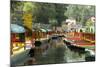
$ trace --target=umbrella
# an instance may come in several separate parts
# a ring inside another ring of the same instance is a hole
[[[48,32],[44,29],[39,29],[43,32]]]
[[[33,32],[36,30],[32,29]]]
[[[24,33],[25,32],[25,28],[19,25],[15,24],[11,24],[11,32],[16,33]]]
[[[45,29],[49,32],[53,30],[50,29]]]

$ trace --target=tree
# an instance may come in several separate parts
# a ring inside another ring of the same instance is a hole
[[[87,22],[88,17],[95,16],[95,6],[91,6],[85,5],[87,6],[83,5],[70,5],[67,7],[67,11],[65,11],[65,17],[66,15],[69,19],[70,17],[76,19],[78,21],[76,22],[81,22],[82,25],[85,25],[86,20]]]
[[[66,7],[69,5],[65,4],[55,4],[56,9],[55,7],[56,13],[56,19],[59,27],[60,25],[61,27],[61,23],[67,18],[64,14],[67,9]]]
[[[38,23],[42,23],[49,24],[49,21],[53,19],[56,19],[59,26],[63,20],[64,21],[66,17],[65,18],[64,13],[66,9],[65,7],[66,5],[61,4],[47,3],[43,3],[29,2],[14,2],[11,4],[15,6],[13,7],[12,5],[12,7],[16,9],[13,10],[19,10],[17,8],[21,6],[22,7],[24,8],[20,9],[25,12],[25,13],[22,14],[24,14],[27,12],[28,13],[29,12],[30,13],[31,11],[32,15],[33,22]]]
[[[54,18],[55,18],[56,13],[55,10],[55,6],[53,4],[43,3],[34,3],[33,5],[36,7],[32,9],[34,10],[33,13],[33,17],[35,17],[35,18],[34,22],[39,23],[43,23],[48,24],[49,23],[49,19]]]
[[[11,1],[11,6],[10,4],[11,8],[10,7],[11,11],[11,14],[10,12],[11,16],[11,23],[18,24],[19,25],[23,25],[22,14],[23,16],[22,8],[23,10],[23,2],[17,1]]]
[[[66,9],[65,7],[66,5],[61,4],[47,3],[32,3],[33,7],[32,9],[34,10],[32,10],[33,16],[33,20],[34,18],[33,22],[40,23],[41,23],[49,24],[49,21],[52,21],[52,19],[56,19],[57,20],[57,24],[60,25],[62,21],[64,21],[66,18],[64,14],[64,13]]]

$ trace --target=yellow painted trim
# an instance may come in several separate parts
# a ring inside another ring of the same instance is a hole
[[[94,39],[93,41],[89,39],[85,38],[83,39],[92,43],[95,43]]]
[[[25,46],[21,46],[23,47],[19,47],[18,49],[13,49],[13,51],[17,51]]]

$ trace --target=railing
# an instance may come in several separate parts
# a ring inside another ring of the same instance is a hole
[[[92,43],[95,43],[95,34],[91,33],[84,33],[82,34],[83,38],[81,39],[88,41]]]
[[[67,33],[67,36],[70,37],[76,37],[81,39],[82,40],[88,41],[92,43],[95,43],[95,34],[94,33],[90,33],[80,32],[71,32]]]

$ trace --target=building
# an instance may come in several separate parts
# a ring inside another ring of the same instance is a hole
[[[20,26],[16,24],[11,24],[11,54],[14,54],[21,49],[25,49],[25,31],[24,27]]]
[[[62,23],[62,27],[63,31],[68,32],[74,31],[76,26],[76,20],[72,19],[66,19],[66,21]]]

